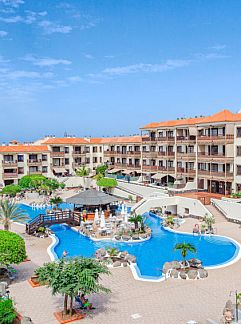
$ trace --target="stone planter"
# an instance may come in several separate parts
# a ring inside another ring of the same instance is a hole
[[[73,314],[72,316],[68,315],[64,315],[62,311],[56,312],[55,311],[54,316],[56,319],[60,324],[64,324],[74,322],[79,320],[84,319],[84,315],[79,311],[75,310],[73,310]]]

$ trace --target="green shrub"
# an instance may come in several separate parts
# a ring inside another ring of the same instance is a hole
[[[108,167],[105,165],[99,165],[101,166],[97,166],[96,169],[96,174],[102,174],[104,177],[106,170],[107,172]]]
[[[1,297],[0,302],[0,324],[12,324],[14,319],[17,317],[15,316],[17,316],[13,306],[13,301],[10,299],[2,299]]]
[[[101,178],[101,179],[97,181],[97,185],[101,187],[111,188],[116,187],[118,183],[117,183],[116,179],[110,178]]]
[[[45,176],[41,175],[26,175],[21,178],[19,182],[20,187],[24,189],[31,189],[41,187],[47,179]]]
[[[45,227],[39,227],[37,230],[38,233],[45,233],[46,229]]]
[[[13,197],[15,197],[17,193],[21,192],[21,187],[18,185],[13,184],[5,186],[2,190],[2,194],[6,194],[9,195]]]
[[[0,264],[6,264],[4,265],[13,264],[17,264],[23,262],[26,258],[26,252],[24,239],[15,233],[2,230],[0,230]]]

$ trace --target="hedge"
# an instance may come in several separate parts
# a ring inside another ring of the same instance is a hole
[[[24,239],[15,233],[2,230],[0,230],[0,264],[6,264],[4,265],[13,264],[18,264],[22,262],[26,259],[26,252]]]

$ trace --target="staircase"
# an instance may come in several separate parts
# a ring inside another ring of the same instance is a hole
[[[205,206],[214,217],[215,219],[215,223],[227,222],[227,220],[223,214],[213,205],[209,204],[211,205],[205,205]]]

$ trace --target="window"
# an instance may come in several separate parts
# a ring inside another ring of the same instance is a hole
[[[47,155],[45,154],[46,155],[42,155],[42,161],[47,161]]]
[[[97,153],[97,146],[94,146],[93,149],[93,153]]]
[[[24,168],[23,167],[19,167],[18,170],[18,174],[24,174]]]
[[[241,127],[237,127],[237,137],[239,137],[240,139],[241,135]]]
[[[241,175],[241,165],[237,165],[237,175]]]
[[[100,163],[102,163],[102,157],[100,157]]]
[[[102,147],[100,145],[99,150],[100,154],[102,151]]]
[[[86,158],[86,164],[89,164],[90,162],[90,158]]]
[[[64,150],[65,153],[69,153],[69,147],[65,147]]]
[[[54,151],[52,152],[60,152],[60,147],[58,147],[54,146],[52,150]]]
[[[65,158],[65,165],[69,165],[69,158]]]
[[[43,166],[42,169],[42,173],[47,173],[48,171],[48,167],[47,166]]]
[[[241,146],[237,146],[237,156],[241,156]]]
[[[18,162],[24,162],[24,155],[18,155]]]
[[[93,163],[97,163],[98,161],[97,157],[93,157]]]

